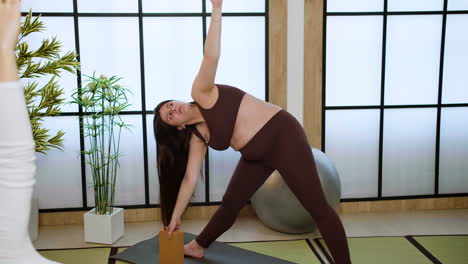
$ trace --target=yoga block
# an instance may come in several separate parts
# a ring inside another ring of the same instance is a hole
[[[184,233],[178,230],[174,231],[171,236],[171,239],[168,238],[168,233],[166,230],[162,229],[159,234],[159,264],[184,264]]]

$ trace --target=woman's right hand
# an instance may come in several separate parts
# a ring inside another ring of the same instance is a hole
[[[164,228],[168,231],[168,236],[170,240],[172,234],[175,230],[179,230],[181,226],[181,220],[180,218],[176,218],[172,217],[169,226],[168,226]]]
[[[222,7],[222,4],[223,0],[211,0],[212,6],[213,7]]]
[[[14,51],[18,38],[20,23],[20,11],[19,13],[20,1],[18,0],[0,0],[0,50],[9,50]]]

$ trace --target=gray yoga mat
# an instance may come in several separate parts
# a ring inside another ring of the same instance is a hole
[[[205,252],[204,258],[200,259],[185,257],[184,264],[199,263],[207,264],[216,263],[236,264],[240,263],[251,264],[287,264],[294,263],[243,249],[218,242],[214,242]],[[159,242],[158,235],[152,238],[138,243],[119,254],[114,255],[109,258],[136,264],[155,264],[159,263]],[[194,239],[195,235],[188,233],[184,233],[184,238],[185,244],[188,243]]]

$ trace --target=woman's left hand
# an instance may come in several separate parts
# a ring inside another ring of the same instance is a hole
[[[173,232],[177,230],[180,230],[181,226],[181,222],[180,218],[176,218],[172,217],[171,221],[169,225],[169,226],[165,227],[165,228],[168,232],[168,236],[170,240],[171,237]]]

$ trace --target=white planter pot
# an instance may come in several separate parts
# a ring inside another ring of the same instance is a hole
[[[31,201],[31,205],[29,223],[29,233],[31,240],[32,241],[33,241],[37,240],[38,236],[39,218],[39,211],[38,200],[37,198],[33,198]]]
[[[122,237],[123,237],[124,233],[124,208],[114,208],[112,215],[99,215],[95,214],[95,208],[84,214],[84,238],[85,242],[88,242],[104,244],[112,244]]]

